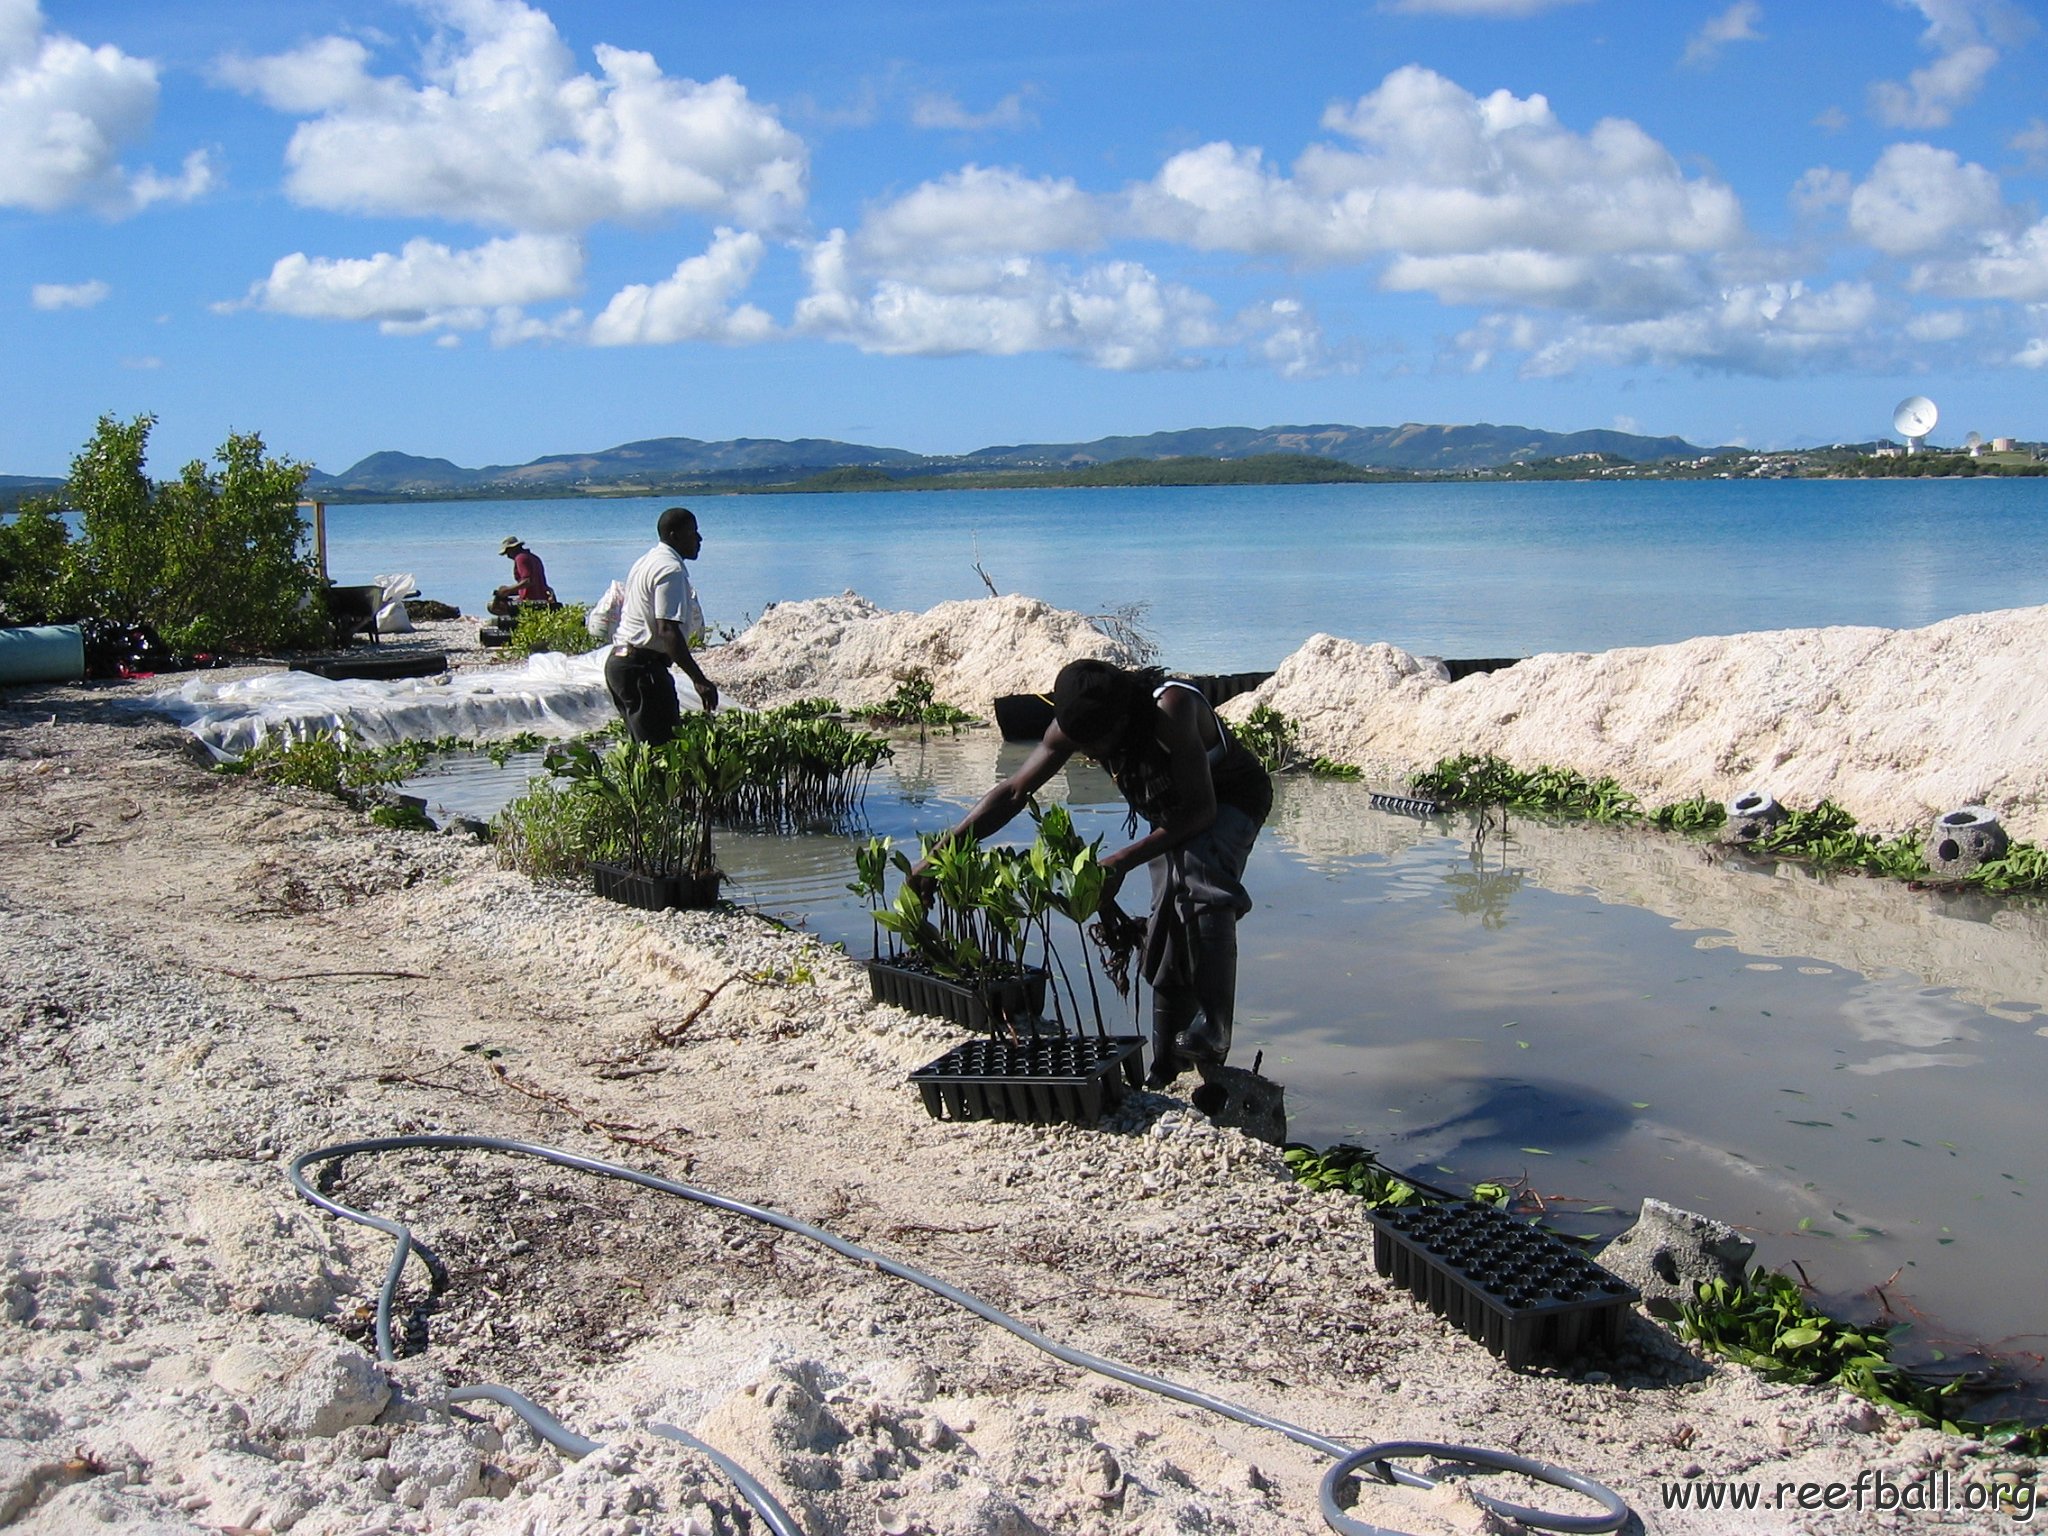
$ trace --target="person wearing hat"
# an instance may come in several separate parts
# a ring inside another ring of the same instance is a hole
[[[1077,751],[1107,768],[1130,807],[1124,831],[1135,840],[1102,858],[1108,874],[1104,913],[1116,922],[1115,894],[1131,870],[1150,865],[1151,895],[1140,970],[1153,989],[1152,1063],[1147,1086],[1164,1087],[1191,1063],[1202,1069],[1222,1064],[1231,1048],[1237,965],[1236,921],[1253,907],[1241,880],[1256,834],[1272,809],[1271,777],[1246,746],[1234,737],[1195,685],[1150,669],[1125,669],[1101,660],[1081,660],[1062,668],[1053,688],[1055,718],[1023,765],[988,792],[944,838],[981,838],[1006,825]]]
[[[516,536],[507,536],[501,543],[501,554],[513,560],[513,584],[497,587],[488,608],[490,613],[504,617],[515,617],[521,604],[535,603],[554,607],[557,598],[548,585],[542,561]]]
[[[657,745],[672,739],[680,723],[680,702],[669,667],[678,667],[692,680],[704,711],[716,710],[719,693],[691,652],[691,639],[701,631],[702,620],[685,564],[701,552],[703,540],[693,512],[680,506],[664,509],[657,521],[657,543],[635,563],[624,580],[624,595],[612,648],[603,668],[607,687],[632,740]]]

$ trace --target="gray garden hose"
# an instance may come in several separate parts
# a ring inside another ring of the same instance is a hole
[[[788,1215],[616,1164],[532,1143],[482,1135],[422,1134],[365,1139],[319,1148],[297,1156],[288,1170],[292,1185],[306,1200],[336,1216],[383,1231],[397,1244],[378,1297],[375,1329],[380,1360],[394,1360],[389,1313],[413,1241],[405,1225],[343,1206],[315,1189],[306,1175],[307,1168],[358,1154],[410,1150],[473,1150],[511,1153],[621,1180],[774,1226],[914,1284],[954,1303],[1067,1364],[1274,1433],[1334,1459],[1319,1493],[1325,1523],[1344,1536],[1399,1536],[1385,1528],[1364,1523],[1337,1506],[1337,1491],[1358,1470],[1369,1465],[1380,1479],[1422,1489],[1437,1487],[1432,1479],[1393,1466],[1396,1457],[1427,1456],[1444,1462],[1507,1470],[1583,1494],[1603,1506],[1597,1515],[1565,1515],[1521,1506],[1472,1490],[1474,1498],[1498,1515],[1569,1536],[1596,1536],[1619,1529],[1632,1515],[1624,1499],[1604,1485],[1567,1469],[1487,1450],[1426,1442],[1388,1442],[1358,1449],[1280,1419],[1054,1341],[1014,1317],[938,1278]],[[778,1536],[803,1536],[789,1516],[756,1480],[712,1448],[670,1425],[649,1425],[650,1429],[710,1455]],[[572,1434],[532,1401],[503,1387],[477,1386],[451,1391],[449,1400],[489,1399],[515,1409],[542,1437],[575,1456],[597,1448],[597,1443]]]

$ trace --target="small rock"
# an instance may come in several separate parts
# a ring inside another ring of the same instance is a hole
[[[281,1380],[257,1392],[249,1414],[254,1428],[288,1436],[331,1436],[346,1428],[373,1422],[391,1400],[391,1385],[373,1360],[361,1351],[347,1346],[329,1346],[311,1351]]]

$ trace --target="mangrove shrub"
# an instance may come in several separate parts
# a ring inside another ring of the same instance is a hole
[[[106,415],[72,465],[64,499],[79,518],[74,540],[53,506],[24,511],[0,542],[4,599],[9,613],[68,619],[92,617],[150,625],[176,650],[248,653],[318,644],[329,630],[318,571],[305,548],[307,528],[296,507],[309,466],[268,456],[257,434],[230,434],[211,464],[192,460],[174,481],[151,482],[144,463],[154,418],[145,414],[125,423]]]

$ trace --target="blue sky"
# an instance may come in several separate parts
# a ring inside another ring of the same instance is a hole
[[[2048,42],[2038,7],[2009,0],[1294,0],[1259,6],[1137,0],[869,0],[858,6],[499,0],[0,0],[0,333],[9,381],[0,473],[61,474],[100,414],[154,413],[160,474],[241,431],[329,471],[386,448],[485,465],[657,436],[831,437],[936,452],[1207,425],[1497,421],[1564,429],[1603,426],[1768,447],[1878,436],[1902,395],[1927,392],[1944,412],[1935,436],[2048,436]]]

